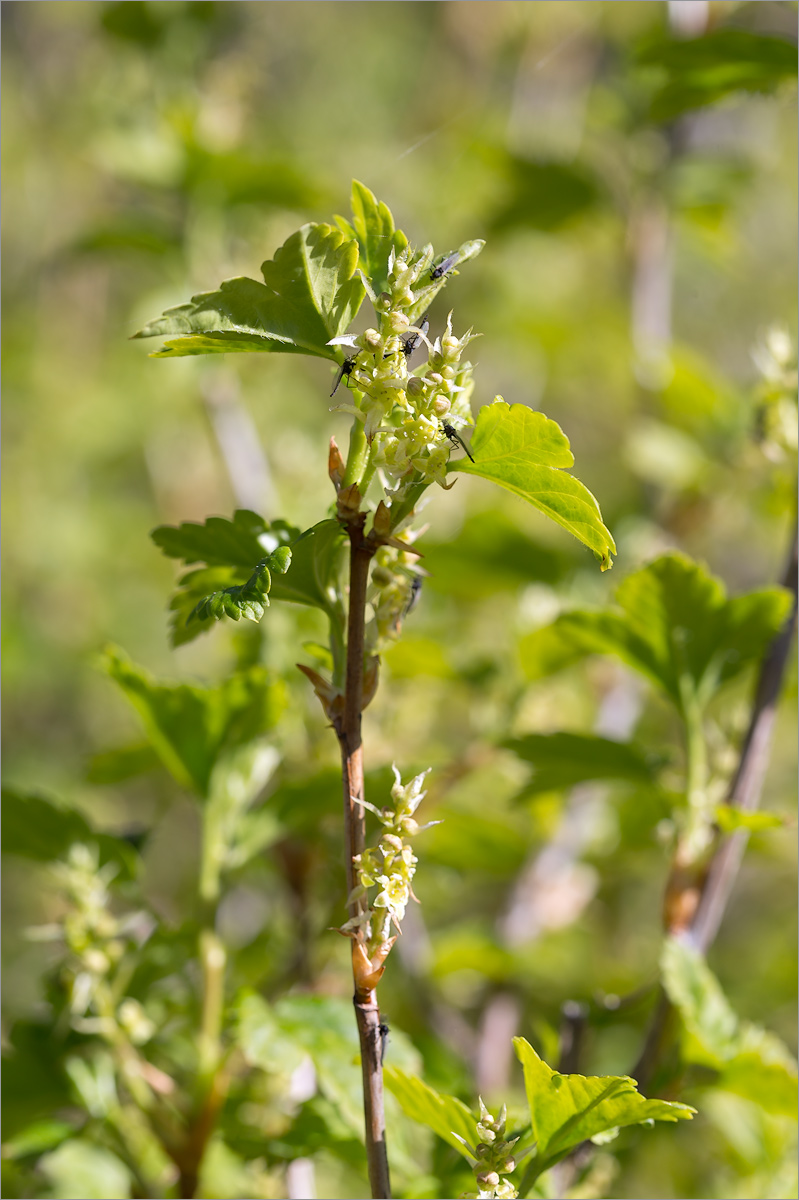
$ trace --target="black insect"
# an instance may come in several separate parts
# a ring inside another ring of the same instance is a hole
[[[390,1031],[389,1026],[382,1022],[378,1027],[378,1031],[381,1044],[380,1048],[381,1064],[382,1065],[384,1061],[387,1043]]]
[[[426,316],[419,327],[420,332],[410,334],[402,341],[402,352],[408,361],[415,351],[420,341],[423,334],[426,335],[429,328],[429,321]]]
[[[409,597],[403,611],[403,618],[408,616],[414,610],[418,603],[420,598],[423,582],[422,577],[417,575],[412,578]]]
[[[356,359],[353,357],[344,360],[340,367],[333,389],[330,394],[331,398],[334,396],[343,378],[350,376],[355,366]]]
[[[460,445],[466,453],[470,460],[474,463],[475,461],[468,447],[460,435],[454,427],[448,423],[444,423],[442,427],[445,435],[453,445]]]
[[[431,278],[434,280],[438,279],[449,273],[455,266],[459,258],[459,251],[455,251],[448,256],[439,264],[431,270]]]

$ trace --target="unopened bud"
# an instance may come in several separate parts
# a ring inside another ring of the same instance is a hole
[[[418,397],[425,391],[425,384],[423,380],[417,376],[412,376],[408,381],[406,385],[406,392],[413,397]]]
[[[90,948],[83,954],[83,962],[87,969],[95,974],[103,974],[109,969],[109,963],[107,957],[103,952],[95,948]]]
[[[344,477],[345,469],[345,465],[338,447],[335,438],[331,437],[330,442],[328,462],[328,470],[329,476],[338,492]]]
[[[497,1186],[500,1182],[500,1177],[496,1171],[491,1171],[489,1172],[481,1173],[476,1175],[476,1178],[479,1183],[486,1186],[493,1187]]]
[[[433,409],[437,416],[443,416],[451,409],[451,402],[445,396],[438,396],[433,403]]]
[[[432,371],[427,373],[426,378],[427,381],[435,386],[440,386],[443,382],[443,377],[437,372]]]
[[[394,334],[399,334],[404,332],[408,329],[410,322],[408,317],[404,313],[398,312],[391,312],[387,318],[386,325],[390,332]]]
[[[503,1174],[510,1174],[516,1169],[516,1161],[511,1157],[504,1159],[502,1164],[498,1165],[498,1171]]]
[[[381,345],[382,339],[380,333],[375,329],[369,327],[361,336],[359,340],[364,347],[373,350],[377,349]]]
[[[387,292],[382,292],[377,298],[375,305],[376,310],[380,312],[385,312],[389,310],[391,305],[391,295]]]

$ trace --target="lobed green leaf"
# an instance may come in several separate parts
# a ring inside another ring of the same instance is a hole
[[[604,570],[611,566],[615,545],[611,535],[602,522],[599,506],[590,491],[578,480],[563,470],[574,462],[565,434],[555,422],[522,404],[509,405],[499,397],[493,403],[480,410],[471,444],[474,462],[464,458],[451,462],[447,471],[476,475],[494,482],[521,497],[566,529],[594,552]]]
[[[521,1191],[526,1191],[538,1176],[561,1159],[571,1148],[588,1139],[595,1138],[618,1128],[655,1120],[674,1121],[692,1118],[696,1110],[684,1104],[646,1099],[637,1090],[637,1083],[630,1077],[565,1075],[551,1069],[524,1038],[515,1037],[513,1043],[523,1068],[526,1093],[531,1115],[533,1133],[537,1144],[536,1154],[525,1175]]]
[[[357,238],[359,249],[359,266],[369,280],[374,291],[377,295],[386,290],[388,281],[388,261],[391,249],[398,253],[408,245],[408,239],[402,231],[396,230],[392,213],[383,202],[379,202],[371,191],[357,180],[352,180],[351,203],[353,218],[351,227],[341,218],[336,218],[340,228],[347,229]]]
[[[153,356],[162,357],[231,352],[275,352],[313,355],[337,361],[340,354],[326,343],[346,330],[357,313],[365,293],[359,277],[355,274],[358,263],[358,243],[330,225],[309,223],[293,234],[262,268],[264,283],[244,277],[224,281],[217,291],[198,294],[188,303],[172,308],[132,336],[136,338],[178,335],[178,340],[170,340]]]

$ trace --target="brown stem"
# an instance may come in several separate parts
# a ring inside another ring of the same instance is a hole
[[[762,662],[752,706],[752,710],[737,769],[728,794],[727,804],[750,812],[757,809],[768,765],[777,705],[797,618],[797,528],[793,528],[791,545],[782,584],[793,593],[792,610],[782,629],[771,643]],[[708,865],[690,880],[686,878],[685,887],[696,890],[699,898],[692,904],[693,916],[681,933],[705,955],[717,934],[732,891],[748,838],[747,832],[742,830],[720,841]],[[652,1076],[670,1039],[672,1024],[672,1006],[662,989],[640,1059],[633,1070],[633,1075],[644,1089]]]
[[[364,808],[357,802],[364,800],[364,784],[361,718],[363,704],[365,612],[369,567],[376,545],[364,536],[365,513],[357,513],[346,521],[350,540],[350,580],[345,693],[343,715],[334,722],[341,749],[346,853],[346,873],[348,893],[355,887],[357,880],[353,859],[363,851],[365,843]],[[353,972],[356,983],[353,1000],[360,1042],[363,1079],[367,1159],[372,1198],[388,1198],[391,1194],[385,1132],[380,1026],[380,1015],[374,990],[367,990],[358,983],[364,971],[356,969],[356,954],[363,951],[362,943],[353,938]],[[357,899],[349,902],[349,917],[356,917],[361,910],[364,900]]]

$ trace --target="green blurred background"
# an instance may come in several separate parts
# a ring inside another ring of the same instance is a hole
[[[640,47],[691,19],[684,6],[647,2],[85,3],[17,0],[3,6],[4,326],[4,721],[6,782],[57,792],[110,831],[145,832],[146,896],[167,921],[175,915],[195,868],[191,811],[164,779],[97,787],[87,780],[87,761],[105,748],[136,739],[136,724],[92,660],[109,639],[160,676],[210,681],[231,666],[231,635],[221,631],[175,652],[167,647],[165,603],[175,573],[146,537],[153,525],[228,513],[238,504],[305,526],[318,520],[332,499],[325,471],[328,438],[346,439],[347,418],[329,412],[330,368],[320,361],[258,355],[156,362],[129,336],[149,318],[232,275],[252,275],[299,224],[346,212],[352,176],[387,202],[414,244],[431,240],[440,252],[476,236],[488,245],[438,300],[433,321],[477,329],[475,408],[499,395],[546,411],[571,438],[578,476],[596,493],[620,551],[614,572],[600,576],[589,553],[518,502],[470,478],[430,502],[423,599],[385,663],[381,693],[365,719],[369,769],[433,767],[431,799],[446,819],[419,849],[421,910],[384,1000],[389,1018],[422,1048],[430,1081],[466,1090],[470,1060],[485,1092],[510,1087],[510,1063],[491,1066],[493,1029],[527,1033],[556,1026],[562,1000],[631,990],[654,977],[665,858],[650,797],[611,787],[580,802],[552,792],[521,808],[508,803],[527,777],[522,763],[492,746],[519,733],[603,729],[668,748],[675,734],[664,708],[607,661],[537,680],[525,666],[523,637],[566,604],[608,601],[620,577],[672,546],[707,562],[734,593],[778,580],[790,532],[791,468],[771,461],[752,440],[758,376],[751,351],[769,325],[795,321],[796,108],[791,84],[766,95],[737,92],[670,123],[655,119],[661,77],[637,58]],[[711,961],[737,1010],[795,1042],[795,846],[781,831],[755,839]],[[710,1110],[690,1127],[649,1132],[645,1153],[628,1142],[617,1196],[796,1195],[752,1190],[780,1156],[732,1137],[735,1121]],[[46,871],[9,857],[5,872],[6,1030],[41,1013],[48,949],[25,941],[26,926],[54,918]],[[333,769],[337,749],[294,666],[300,642],[323,634],[315,615],[274,606],[264,622],[263,660],[286,678],[291,698],[279,748],[286,762]],[[262,985],[281,953],[279,864],[264,863],[238,886],[246,911],[251,980]],[[335,822],[311,870],[316,981],[346,996],[346,957],[338,940],[324,934],[341,880],[321,854],[339,855]],[[795,3],[695,4],[704,22],[795,39]],[[790,680],[763,804],[788,811],[793,799],[796,678]],[[594,1030],[585,1067],[598,1072],[631,1069],[646,1012]],[[721,732],[745,725],[748,683],[718,715]],[[359,1194],[330,1167],[334,1195]]]

